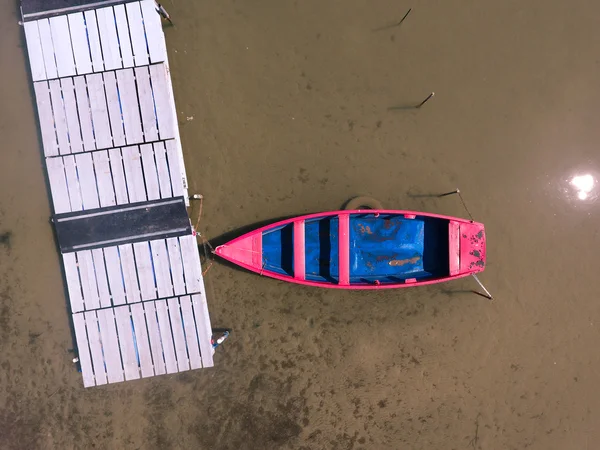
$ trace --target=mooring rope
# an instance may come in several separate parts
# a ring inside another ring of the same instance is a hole
[[[203,209],[203,196],[199,194],[195,194],[190,198],[199,200],[199,208],[196,222],[193,230],[195,234],[197,239],[200,237],[203,248],[205,260],[210,262],[207,268],[202,273],[203,276],[209,271],[213,264],[212,258],[210,256],[214,251],[214,249],[210,243],[199,230]],[[208,246],[210,249],[210,253],[207,249]]]

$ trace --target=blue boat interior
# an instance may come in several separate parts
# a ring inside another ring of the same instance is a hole
[[[400,215],[351,214],[350,219],[350,284],[389,284],[402,283],[409,278],[421,281],[449,276],[448,228],[449,220],[422,216],[410,219]],[[337,283],[339,271],[339,248],[338,244],[339,222],[337,216],[324,216],[305,221],[305,264],[306,280],[321,282]],[[294,277],[294,233],[292,223],[263,232],[262,241],[264,268],[282,275]]]

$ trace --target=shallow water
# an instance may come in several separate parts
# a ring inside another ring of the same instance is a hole
[[[480,278],[496,298],[492,303],[468,291],[477,287],[472,279],[417,289],[371,293],[311,289],[259,277],[215,262],[205,277],[213,326],[233,327],[231,338],[218,350],[215,369],[85,390],[71,362],[72,343],[58,257],[49,220],[50,212],[22,33],[13,1],[0,6],[0,135],[3,139],[0,176],[0,448],[95,448],[330,449],[566,449],[593,449],[599,438],[600,402],[594,394],[600,369],[597,264],[599,206],[595,185],[584,200],[570,182],[575,175],[599,175],[600,35],[597,25],[599,2],[528,1],[404,2],[331,1],[165,2],[176,26],[165,29],[191,193],[205,195],[201,231],[210,239],[254,223],[289,215],[335,209],[355,194],[373,195],[388,207],[466,216],[458,197],[430,197],[459,188],[474,218],[487,224],[488,266]],[[421,102],[433,90],[436,95],[419,110],[401,108]],[[400,26],[377,30],[399,21],[410,7],[413,11]]]

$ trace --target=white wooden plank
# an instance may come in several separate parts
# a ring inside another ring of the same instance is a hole
[[[102,51],[105,66],[105,70],[114,70],[122,67],[121,62],[121,58],[114,14],[112,7],[106,7],[104,8],[96,9],[96,13]]]
[[[134,65],[132,47],[130,37],[127,17],[125,12],[125,8],[123,4],[114,6],[114,12],[122,61],[123,67],[133,67]]]
[[[109,158],[107,150],[92,153],[97,183],[99,197],[100,207],[108,207],[116,205],[115,194],[113,184]]]
[[[142,303],[131,304],[130,307],[134,326],[135,342],[142,377],[148,377],[154,375],[153,363],[150,348],[147,328],[143,305]]]
[[[126,244],[118,246],[119,254],[121,261],[121,265],[126,294],[127,303],[133,303],[141,301],[140,292],[136,271],[136,266],[135,266],[133,249],[131,244]]]
[[[98,321],[96,314],[96,311],[89,311],[84,313],[84,316],[88,335],[88,339],[96,381],[96,385],[100,385],[107,384],[108,380],[107,379],[105,363],[101,342]]]
[[[46,75],[41,41],[37,22],[34,21],[24,22],[24,29],[26,38],[28,55],[32,77],[34,82],[46,79]]]
[[[116,72],[116,76],[119,90],[125,135],[128,144],[134,144],[143,142],[143,138],[139,108],[133,69],[124,69]]]
[[[71,307],[72,313],[80,312],[84,310],[83,298],[79,276],[79,272],[75,253],[66,253],[62,255],[65,274]]]
[[[133,244],[136,268],[140,286],[142,301],[149,300],[157,298],[156,288],[154,278],[154,273],[150,251],[150,247],[148,242],[138,242]]]
[[[64,107],[60,83],[58,79],[49,80],[49,87],[52,104],[56,133],[57,133],[59,153],[62,155],[70,153],[70,148],[67,124],[66,115]]]
[[[120,146],[125,145],[125,137],[121,112],[121,105],[115,77],[115,71],[103,72],[104,85],[106,94],[108,111],[110,122],[114,146]]]
[[[103,249],[99,248],[91,250],[97,284],[100,306],[102,308],[107,307],[111,307],[111,297],[109,289],[107,274],[105,265]]]
[[[77,258],[82,289],[85,309],[88,310],[96,309],[100,308],[100,304],[94,264],[91,251],[89,250],[85,250],[77,252]]]
[[[173,195],[174,197],[183,196],[184,194],[183,176],[184,176],[180,166],[180,159],[178,150],[174,140],[166,141],[166,149]]]
[[[63,162],[61,157],[54,158],[49,158],[46,160],[46,164],[54,208],[54,213],[59,214],[69,212],[71,211],[66,178]]]
[[[144,140],[147,142],[158,140],[158,130],[151,84],[150,83],[149,67],[135,67],[135,76],[137,84],[138,95],[144,136]]]
[[[52,110],[52,105],[48,83],[45,81],[42,81],[34,83],[34,88],[39,119],[44,153],[45,157],[57,155],[59,154],[57,140],[54,123],[54,118]]]
[[[165,64],[157,64],[149,67],[153,93],[159,133],[161,139],[169,139],[175,137],[175,130],[173,122],[173,110],[174,106],[169,95],[167,75]]]
[[[202,361],[199,348],[197,331],[196,328],[190,296],[184,296],[180,298],[181,310],[187,348],[191,369],[198,369],[202,367]]]
[[[112,302],[115,305],[125,304],[125,291],[124,278],[121,267],[121,262],[118,249],[117,247],[107,247],[103,249],[107,272]]]
[[[183,267],[179,239],[175,237],[166,239],[169,256],[170,267],[174,290],[175,295],[183,295],[186,293]]]
[[[131,203],[138,202],[142,202],[147,200],[139,150],[137,146],[130,146],[122,149],[123,161],[125,172],[125,177],[129,196],[129,200]]]
[[[168,254],[165,240],[161,239],[161,240],[150,241],[154,271],[158,294],[159,299],[173,296],[173,289],[169,267],[170,267],[169,256]]]
[[[155,375],[166,374],[166,368],[163,350],[161,341],[160,332],[156,310],[155,301],[141,303],[144,306],[149,339],[152,355]]]
[[[159,300],[155,302],[156,310],[160,332],[160,335],[167,373],[177,373],[177,365],[173,342],[173,338],[168,315],[167,305],[165,300]]]
[[[58,74],[55,59],[50,26],[48,19],[42,19],[37,21],[41,43],[46,74],[46,78],[49,79],[57,78]]]
[[[118,341],[121,352],[122,361],[126,380],[139,379],[140,377],[140,372],[136,352],[131,318],[128,306],[123,306],[114,308],[114,312],[118,334]]]
[[[98,323],[99,325],[107,374],[109,383],[119,382],[124,381],[123,368],[120,354],[117,334],[114,317],[113,308],[97,310]]]
[[[73,53],[76,72],[79,75],[90,73],[92,72],[92,64],[90,51],[84,16],[82,12],[67,15]]]
[[[191,235],[179,237],[181,248],[181,252],[183,264],[186,286],[186,290],[188,294],[199,292],[203,290],[203,281],[198,248],[195,236]]]
[[[84,148],[87,152],[96,148],[93,128],[92,123],[91,109],[88,94],[86,80],[83,76],[73,78],[75,89],[76,102]]]
[[[157,169],[154,157],[153,147],[152,144],[142,144],[140,147],[145,184],[147,192],[148,200],[153,200],[160,199],[160,192]]]
[[[172,331],[176,356],[177,360],[178,371],[185,371],[190,369],[186,346],[186,342],[185,337],[178,298],[172,297],[167,300],[167,303]]]
[[[171,176],[170,178],[169,168],[166,157],[166,151],[164,142],[160,141],[153,144],[153,147],[155,158],[160,190],[160,195],[162,199],[172,197]]]
[[[129,199],[125,177],[121,152],[121,149],[116,148],[108,151],[116,198],[116,203],[120,205],[128,203]]]
[[[196,324],[203,367],[214,367],[213,356],[214,351],[211,342],[212,332],[206,299],[204,293],[192,295],[192,304],[196,321]]]
[[[167,60],[165,40],[160,17],[157,13],[154,0],[141,0],[141,6],[149,52],[151,64],[152,63],[162,62]]]
[[[60,80],[60,85],[62,92],[67,125],[70,148],[72,153],[81,152],[84,150],[81,132],[81,128],[79,120],[73,82],[72,78],[68,77]]]
[[[76,74],[74,58],[69,30],[68,20],[66,15],[60,15],[49,18],[49,20],[53,44],[58,75],[60,77],[72,76]]]
[[[94,386],[96,384],[93,370],[88,341],[85,322],[85,319],[82,313],[72,315],[77,347],[77,354],[82,374],[84,387]]]
[[[92,64],[92,68],[94,72],[101,72],[104,70],[104,66],[99,33],[96,14],[96,10],[89,10],[84,12],[84,16]]]
[[[79,211],[83,210],[83,206],[77,173],[74,156],[72,155],[68,155],[63,158],[63,164],[64,164],[70,203],[72,211]]]
[[[149,59],[143,21],[139,2],[130,2],[125,5],[127,13],[129,29],[132,45],[132,49],[136,66],[143,66],[149,64]]]
[[[102,74],[97,74],[90,74],[85,76],[88,88],[88,95],[90,103],[92,122],[97,149],[108,148],[113,147],[110,126]]]
[[[84,210],[98,208],[100,207],[97,187],[91,153],[80,153],[75,156],[80,187],[82,196],[83,208]]]

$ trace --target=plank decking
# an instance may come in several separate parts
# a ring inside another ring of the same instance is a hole
[[[151,0],[124,2],[92,2],[78,0],[70,7],[50,10],[23,4],[24,27],[38,113],[43,149],[53,205],[55,223],[63,264],[84,386],[93,386],[212,366],[211,329],[197,244],[185,211],[188,193],[164,38],[160,19]]]

